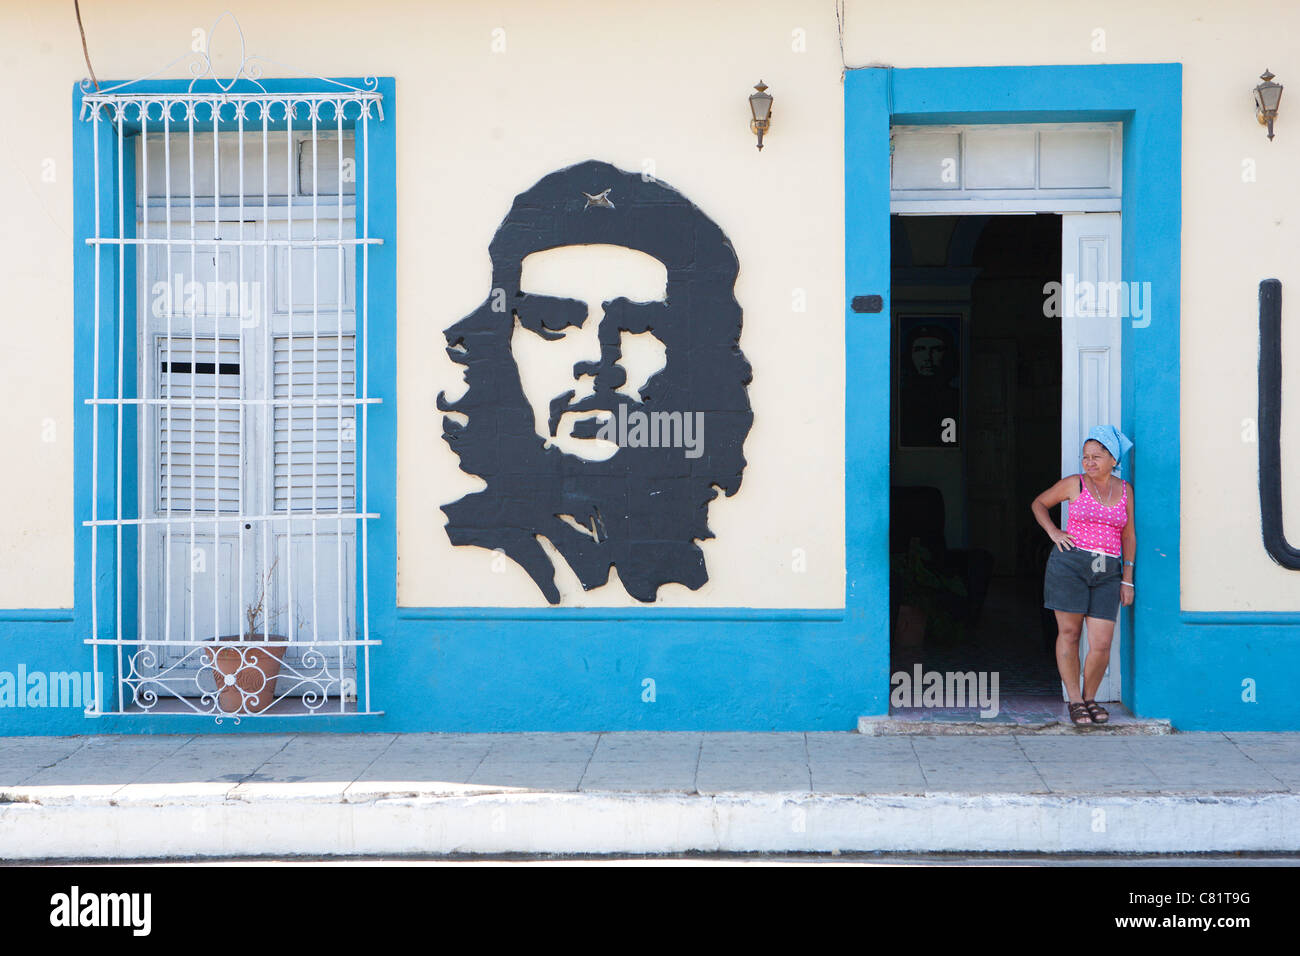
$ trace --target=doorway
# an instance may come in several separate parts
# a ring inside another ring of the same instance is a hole
[[[1152,292],[1134,335],[1125,320],[1122,348],[1089,343],[1090,367],[1079,361],[1081,399],[1087,382],[1101,383],[1102,361],[1125,373],[1122,403],[1100,404],[1108,390],[1095,389],[1096,411],[1147,447],[1177,448],[1179,420],[1180,158],[1182,154],[1178,116],[1183,73],[1178,63],[1082,66],[878,68],[851,71],[845,75],[845,173],[846,273],[851,314],[880,301],[885,307],[877,322],[850,317],[845,332],[849,369],[874,370],[846,400],[848,461],[845,487],[850,501],[888,498],[893,475],[879,449],[890,446],[891,334],[891,214],[959,215],[1020,212],[1122,216],[1123,278]],[[1178,709],[1159,676],[1137,682],[1131,630],[1145,620],[1144,654],[1184,632],[1178,614],[1177,505],[1180,485],[1177,454],[1156,453],[1133,459],[1125,477],[1161,493],[1135,499],[1135,523],[1155,533],[1161,561],[1148,563],[1136,603],[1120,615],[1123,631],[1112,645],[1111,674],[1124,678],[1123,696],[1131,707]],[[882,716],[890,711],[891,586],[889,508],[849,510],[846,609],[851,617],[879,623],[867,633],[869,659],[881,676],[864,689],[863,713]],[[989,124],[1013,124],[1025,126],[1046,122],[1058,126],[1032,137],[1001,137]],[[1097,121],[1115,124],[1111,150],[1082,148]],[[1063,432],[1060,451],[1074,459],[1077,447]],[[1160,89],[1168,100],[1152,107],[1151,89]],[[1118,266],[1109,275],[1121,282]]]
[[[1052,545],[1028,509],[1033,497],[1062,477],[1063,320],[1045,307],[1047,287],[1062,278],[1062,214],[1033,213],[1016,215],[891,215],[892,378],[891,397],[891,672],[997,673],[1000,696],[1060,700],[1061,687],[1054,656],[1055,616],[1042,607],[1042,574]]]

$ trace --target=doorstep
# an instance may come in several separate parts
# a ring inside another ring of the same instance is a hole
[[[1174,729],[1169,721],[1137,717],[1119,702],[1102,702],[1111,717],[1105,725],[1074,725],[1069,718],[1066,702],[1053,696],[1010,695],[1000,698],[996,715],[983,716],[979,707],[891,707],[889,715],[859,717],[857,729],[860,734],[875,736],[911,735],[1086,734],[1121,735],[1153,735],[1174,733]]]

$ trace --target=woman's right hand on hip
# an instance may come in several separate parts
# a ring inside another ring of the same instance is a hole
[[[1059,529],[1052,530],[1049,534],[1058,551],[1065,551],[1075,548],[1075,543],[1071,535]]]

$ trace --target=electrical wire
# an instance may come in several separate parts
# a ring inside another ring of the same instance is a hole
[[[74,8],[81,39],[85,61],[96,91],[100,89],[96,76],[90,61],[86,39],[79,6],[79,0],[74,0]]]

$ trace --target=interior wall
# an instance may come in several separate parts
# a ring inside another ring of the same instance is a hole
[[[1059,215],[990,217],[972,257],[981,274],[972,283],[972,370],[970,387],[971,459],[980,463],[980,471],[971,470],[971,546],[995,550],[995,574],[1006,575],[1041,570],[1026,560],[1047,538],[1030,513],[1029,503],[1058,480],[1061,434],[1061,349],[1060,318],[1043,316],[1044,283],[1059,280],[1061,269]],[[1008,414],[1001,417],[992,411],[1005,404]],[[993,462],[1004,458],[1004,467],[994,469]],[[984,408],[991,411],[981,421]]]
[[[906,398],[901,392],[899,380],[908,361],[906,340],[901,336],[902,325],[909,317],[929,314],[961,317],[962,324],[957,358],[964,389],[969,387],[970,368],[963,362],[969,324],[970,295],[969,276],[959,276],[949,271],[950,248],[958,216],[891,216],[893,254],[891,284],[894,355],[891,388],[893,425],[892,436],[893,449],[890,482],[892,486],[928,486],[938,488],[944,500],[944,536],[949,547],[966,547],[966,493],[963,469],[963,451],[959,440],[955,447],[917,447],[904,444],[899,421]]]

